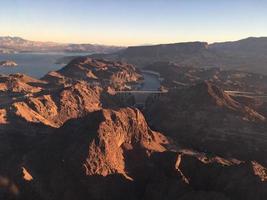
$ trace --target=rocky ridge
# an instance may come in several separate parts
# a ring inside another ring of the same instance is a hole
[[[74,60],[61,70],[50,73],[39,80],[20,74],[0,77],[1,102],[0,107],[0,159],[4,161],[0,165],[0,199],[43,200],[61,199],[66,200],[75,199],[79,200],[90,199],[100,200],[129,199],[171,199],[189,200],[196,199],[211,199],[226,200],[230,199],[245,200],[254,199],[263,200],[267,194],[267,173],[265,155],[265,142],[266,118],[264,114],[255,110],[253,101],[235,99],[212,82],[206,81],[181,89],[174,88],[146,107],[145,116],[139,109],[122,106],[112,94],[112,90],[125,90],[142,80],[139,70],[130,64],[81,57]]]
[[[92,59],[88,57],[79,57],[72,61],[62,69],[58,71],[49,73],[41,79],[46,80],[55,84],[70,84],[78,80],[83,80],[91,84],[98,85],[102,87],[112,87],[117,90],[129,89],[131,84],[135,84],[142,79],[139,71],[132,65],[120,62],[114,62],[102,60]]]
[[[41,124],[52,127],[59,127],[68,119],[80,117],[89,112],[95,111],[107,106],[116,106],[114,102],[117,99],[108,92],[117,89],[124,89],[130,87],[130,84],[137,84],[142,76],[137,72],[133,66],[122,63],[115,63],[90,59],[84,57],[76,59],[61,70],[57,72],[51,72],[40,80],[35,79],[25,75],[20,74],[16,74],[0,77],[1,107],[1,120],[4,124],[13,123],[22,125],[27,127],[27,123]],[[10,128],[14,128],[13,124]]]
[[[224,70],[237,70],[262,74],[267,74],[265,66],[267,61],[266,52],[267,41],[266,37],[260,37],[258,38],[248,38],[237,41],[209,44],[205,42],[187,42],[183,43],[167,44],[144,46],[129,47],[120,51],[110,54],[102,54],[92,55],[92,57],[123,61],[136,65],[141,68],[151,65],[157,62],[172,62],[184,66],[184,65],[188,66],[204,68],[207,67],[216,67],[221,68]]]

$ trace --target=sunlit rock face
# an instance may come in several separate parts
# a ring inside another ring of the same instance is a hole
[[[0,77],[0,90],[1,96],[0,103],[2,104],[0,112],[0,123],[6,124],[5,129],[10,128],[20,130],[26,129],[31,123],[39,127],[44,125],[44,133],[48,131],[46,127],[50,127],[54,128],[62,126],[65,121],[82,116],[86,114],[100,109],[103,107],[116,106],[116,97],[113,98],[110,91],[129,89],[133,85],[138,84],[142,77],[134,66],[125,63],[117,62],[110,62],[102,60],[96,60],[86,57],[80,57],[75,59],[62,69],[56,72],[51,72],[40,80],[21,74],[16,74]],[[28,132],[43,132],[38,128],[33,128]]]
[[[87,57],[78,57],[70,62],[70,63],[60,70],[56,72],[52,72],[47,74],[43,79],[56,84],[69,84],[74,82],[78,80],[83,80],[89,83],[103,87],[111,87],[117,90],[129,89],[131,86],[131,84],[135,84],[139,82],[142,78],[140,72],[132,65],[126,63],[118,62],[114,62],[103,60],[94,59]]]

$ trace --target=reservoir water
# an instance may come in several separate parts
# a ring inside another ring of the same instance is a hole
[[[68,56],[75,56],[88,55],[88,53],[82,53],[76,54],[78,53],[19,53],[17,54],[0,54],[0,61],[9,60],[11,60],[17,63],[19,65],[16,67],[0,67],[0,74],[6,74],[6,75],[14,73],[22,73],[36,78],[40,78],[46,74],[50,71],[58,70],[59,69],[63,66],[59,64],[55,64],[57,60],[63,57]]]
[[[61,69],[64,66],[60,64],[55,64],[59,59],[68,56],[81,56],[88,55],[88,53],[70,54],[72,53],[20,53],[16,54],[0,54],[0,61],[11,60],[17,63],[19,65],[16,67],[0,67],[0,74],[4,74],[9,75],[7,74],[22,73],[37,78],[41,78],[50,71],[53,71]],[[144,82],[139,90],[148,91],[148,90],[155,91],[160,88],[160,82],[157,76],[153,74],[145,72],[142,72],[144,78]]]
[[[155,75],[150,73],[144,72],[142,72],[142,74],[144,78],[144,82],[141,88],[140,89],[140,90],[145,91],[155,91],[159,90],[159,89],[161,85],[160,81],[159,80],[158,76]]]

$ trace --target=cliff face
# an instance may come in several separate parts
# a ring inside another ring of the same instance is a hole
[[[131,179],[131,172],[126,169],[126,160],[125,155],[127,151],[133,151],[137,157],[142,155],[138,155],[138,151],[142,152],[149,155],[149,152],[156,151],[160,152],[165,150],[164,144],[168,144],[168,140],[162,135],[160,133],[154,132],[148,127],[142,113],[138,110],[129,109],[109,110],[103,110],[93,113],[87,117],[76,120],[73,120],[65,124],[59,131],[76,138],[76,134],[81,134],[81,137],[84,137],[85,141],[87,140],[89,145],[87,147],[88,154],[86,158],[83,162],[84,173],[88,176],[93,175],[100,175],[105,176],[116,173],[122,174],[127,178]],[[74,154],[76,154],[76,150],[79,151],[79,148],[72,148],[75,150]]]

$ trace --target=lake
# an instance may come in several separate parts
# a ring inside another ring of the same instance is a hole
[[[15,61],[19,65],[16,67],[0,67],[0,74],[4,74],[9,75],[7,74],[22,73],[36,78],[40,78],[49,72],[61,69],[64,66],[60,64],[54,64],[61,58],[67,56],[80,56],[89,55],[89,53],[20,53],[16,54],[0,54],[0,61],[9,60]],[[144,78],[144,82],[140,90],[158,90],[160,87],[160,82],[157,76],[150,73],[142,72]]]
[[[59,70],[63,66],[59,64],[55,64],[57,60],[63,57],[68,56],[78,56],[87,55],[90,53],[19,53],[17,54],[0,54],[0,61],[9,60],[15,61],[18,65],[17,67],[0,67],[0,74],[6,74],[6,75],[14,73],[22,73],[36,78],[40,78],[42,77],[50,71]]]

